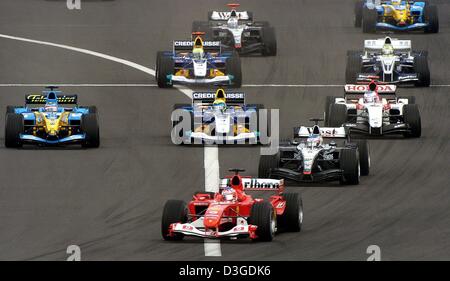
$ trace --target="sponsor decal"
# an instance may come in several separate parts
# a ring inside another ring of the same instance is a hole
[[[345,85],[345,91],[348,92],[364,92],[369,91],[369,85]],[[386,92],[395,92],[396,90],[396,86],[394,85],[377,85],[377,90],[379,93]]]
[[[193,95],[193,99],[215,99],[215,93],[211,92],[194,92]],[[230,93],[226,93],[225,95],[227,99],[244,99],[245,97],[245,93],[241,92],[228,92]]]
[[[278,189],[280,188],[280,184],[279,181],[267,180],[252,179],[249,181],[243,182],[244,184],[244,188],[251,189],[253,188],[258,189]]]
[[[174,41],[174,46],[177,47],[190,47],[194,46],[194,42],[192,41]],[[204,41],[203,44],[204,47],[220,47],[220,41]]]

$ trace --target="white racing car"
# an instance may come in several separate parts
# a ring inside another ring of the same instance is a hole
[[[227,49],[235,50],[242,54],[261,54],[265,56],[275,56],[277,52],[277,44],[275,30],[267,21],[253,21],[253,13],[246,11],[237,11],[238,4],[228,4],[231,10],[226,12],[212,11],[208,12],[208,21],[195,21],[192,26],[193,32],[201,31],[205,32],[206,36],[213,40],[221,41],[222,45]]]
[[[378,85],[373,81],[367,85],[345,85],[345,97],[337,97],[331,96],[327,98],[325,109],[325,121],[327,126],[344,126],[350,129],[352,134],[361,134],[373,136],[379,136],[391,134],[402,134],[406,137],[421,137],[421,120],[418,107],[415,103],[415,97],[396,97],[396,85]]]
[[[415,86],[428,87],[430,84],[430,73],[428,65],[428,53],[425,51],[412,51],[411,44],[411,40],[403,40],[393,39],[387,37],[375,40],[365,40],[364,45],[364,51],[349,51],[347,55],[346,78],[346,83],[349,84],[357,82],[368,82],[375,80],[385,83],[394,84],[414,84]]]
[[[310,119],[316,123],[313,127],[305,127],[305,126],[294,128],[294,139],[291,141],[281,141],[278,152],[273,155],[261,155],[259,165],[259,177],[271,178],[275,179],[282,178],[290,182],[300,183],[304,182],[309,183],[329,181],[338,181],[342,184],[354,185],[359,184],[360,179],[360,175],[364,176],[369,174],[370,164],[370,154],[368,144],[366,140],[351,140],[346,128],[342,127],[319,127],[318,122],[324,119]],[[339,139],[345,139],[340,145],[336,144]],[[326,143],[325,139],[332,139]]]

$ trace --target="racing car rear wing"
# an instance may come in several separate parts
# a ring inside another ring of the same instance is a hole
[[[242,185],[244,189],[244,191],[275,191],[279,193],[283,192],[285,187],[284,180],[284,179],[277,180],[275,179],[248,178],[247,178],[242,178]],[[230,182],[232,178],[224,178],[226,179],[221,179],[220,188],[222,189],[226,187],[230,187],[231,186]]]
[[[35,104],[45,104],[47,101],[47,96],[38,94],[31,94],[25,96],[25,103],[26,105]],[[69,104],[76,105],[77,103],[77,95],[64,95],[60,96],[57,96],[57,100],[58,104]]]
[[[184,52],[188,52],[193,50],[194,45],[194,41],[188,40],[175,40],[177,41],[173,41],[173,49],[174,53]],[[219,41],[203,41],[203,48],[205,52],[221,52],[221,42]]]
[[[229,19],[231,15],[231,13],[230,11],[226,12],[213,11],[209,19],[213,21],[225,21]],[[251,20],[251,19],[247,11],[239,11],[241,12],[236,12],[236,14],[239,20]]]
[[[214,103],[216,93],[214,92],[206,91],[204,92],[194,92],[192,96],[193,104],[198,105],[210,105]],[[226,102],[227,105],[244,105],[245,103],[245,93],[243,92],[230,92],[228,90],[225,94]]]
[[[327,138],[348,138],[347,133],[345,128],[343,127],[320,127],[320,133],[322,137]],[[298,127],[294,128],[294,137],[300,137],[302,138],[309,137],[313,131],[314,127],[310,127],[300,126],[302,127]]]
[[[366,52],[376,52],[381,51],[385,43],[386,38],[379,38],[381,39],[371,40],[365,40],[364,43],[364,47]],[[394,48],[394,51],[406,53],[411,51],[411,40],[405,40],[391,39],[391,43],[393,48]]]
[[[370,90],[368,84],[348,84],[344,86],[345,95],[346,94],[361,95]],[[381,84],[377,84],[377,93],[380,95],[390,94],[391,95],[395,95],[397,87],[396,85]]]

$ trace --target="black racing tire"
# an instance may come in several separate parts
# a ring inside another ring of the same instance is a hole
[[[90,113],[82,115],[81,125],[81,129],[86,135],[86,139],[82,142],[82,146],[86,148],[98,148],[100,145],[100,135],[98,119],[98,115],[95,113]]]
[[[421,119],[419,110],[417,104],[407,104],[403,106],[403,118],[406,125],[407,123],[411,131],[407,133],[406,132],[405,137],[415,138],[419,138],[421,135]]]
[[[239,55],[237,52],[233,51],[231,56],[227,59],[226,64],[226,73],[227,75],[231,75],[234,77],[232,81],[232,85],[237,88],[240,88],[242,85],[242,77],[241,60]]]
[[[212,17],[213,11],[208,11],[207,16],[208,21],[211,21],[212,19]]]
[[[24,132],[24,120],[23,115],[19,114],[12,113],[8,113],[6,114],[5,137],[5,146],[8,148],[17,148],[22,147],[22,142],[20,139],[20,134]]]
[[[247,11],[248,19],[248,21],[253,21],[253,12],[249,11]]]
[[[414,61],[414,68],[416,73],[417,73],[419,79],[420,80],[415,83],[416,86],[421,87],[429,87],[431,83],[429,66],[428,63],[428,57],[425,52],[425,54],[415,56]]]
[[[173,111],[177,110],[178,109],[182,109],[186,107],[190,107],[193,105],[189,104],[174,104],[173,107]],[[193,112],[190,112],[190,129],[191,131],[194,130],[194,117]],[[181,120],[175,120],[177,121],[172,121],[172,129],[181,122],[183,121]],[[182,138],[184,135],[184,133],[181,129],[178,136]]]
[[[15,109],[17,108],[21,108],[23,106],[14,106],[8,105],[6,109],[6,114],[11,113],[15,113]]]
[[[341,127],[345,122],[346,124],[348,116],[347,112],[347,109],[346,105],[342,104],[331,104],[329,109],[328,126],[333,127]]]
[[[164,240],[171,241],[179,241],[183,239],[184,235],[180,233],[176,233],[172,236],[169,236],[169,228],[172,223],[186,223],[188,219],[188,212],[187,207],[185,202],[180,200],[168,200],[164,205],[161,223],[161,233]]]
[[[360,168],[358,152],[356,149],[342,149],[340,153],[340,160],[339,158],[340,167],[343,173],[343,175],[340,181],[340,184],[355,185],[359,184],[360,176]]]
[[[249,219],[249,224],[258,226],[256,232],[257,238],[253,241],[272,241],[276,231],[276,215],[274,211],[273,206],[268,202],[264,201],[262,202],[255,202],[252,206]]]
[[[376,26],[378,17],[377,10],[375,9],[371,9],[365,8],[363,9],[362,24],[363,32],[366,33],[375,33],[376,31]]]
[[[362,52],[358,51],[348,51],[347,54],[346,68],[345,75],[346,83],[349,84],[355,84],[359,73],[361,72],[362,64],[361,58]]]
[[[303,206],[301,196],[297,193],[285,193],[282,195],[286,203],[285,210],[283,214],[277,217],[278,228],[283,231],[296,232],[300,232],[302,227],[303,219]]]
[[[167,75],[169,75],[173,74],[174,70],[174,63],[172,58],[171,57],[165,56],[163,52],[159,51],[157,54],[156,74],[156,78],[157,82],[159,88],[169,88],[173,87],[173,84],[167,79]]]
[[[361,27],[362,25],[363,15],[364,1],[360,0],[356,0],[355,2],[354,11],[355,16],[354,21],[354,26],[357,27]]]
[[[261,178],[269,178],[272,169],[276,169],[279,168],[280,162],[280,152],[275,153],[277,154],[271,155],[261,155],[259,160],[258,173],[258,177]]]
[[[424,30],[425,33],[438,33],[439,31],[439,22],[437,6],[433,5],[427,5],[426,3],[424,10],[424,16],[425,22],[429,24],[428,25]]]
[[[367,140],[363,139],[361,140],[354,140],[355,143],[358,149],[359,158],[360,166],[360,174],[361,176],[365,176],[369,175],[370,169],[370,149]]]
[[[327,96],[326,98],[324,110],[324,124],[326,127],[329,126],[329,116],[330,106],[335,103],[336,96]]]
[[[265,56],[276,56],[277,54],[277,44],[276,35],[274,27],[273,27],[268,26],[263,28],[262,35],[262,40],[264,47],[262,54]]]

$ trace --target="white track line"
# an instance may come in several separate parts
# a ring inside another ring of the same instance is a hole
[[[138,70],[151,75],[155,77],[155,70],[146,67],[130,61],[112,56],[105,54],[89,50],[75,47],[66,45],[53,43],[44,41],[36,40],[20,37],[13,36],[2,34],[0,34],[0,38],[10,39],[20,41],[37,44],[42,45],[55,47],[73,51],[101,58],[122,64]]]
[[[2,38],[14,40],[36,44],[60,48],[97,57],[122,64],[138,70],[155,77],[155,70],[146,67],[130,61],[104,54],[97,52],[71,46],[36,40],[28,39],[26,38],[0,34],[1,39]],[[219,169],[218,150],[217,146],[213,147],[209,147],[205,146],[204,151],[204,155],[205,161],[204,165],[205,173],[205,189],[208,191],[214,191],[218,190],[220,180],[219,177]],[[204,248],[205,252],[205,256],[221,256],[221,250],[220,241],[211,242],[205,239]],[[191,98],[192,98],[192,90],[181,86],[175,87],[184,94]]]

